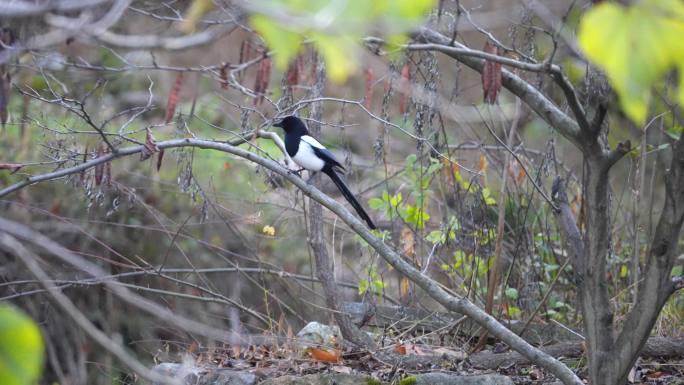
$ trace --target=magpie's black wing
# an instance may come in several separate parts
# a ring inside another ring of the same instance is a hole
[[[344,171],[344,168],[337,160],[334,155],[321,144],[314,138],[310,136],[306,135],[301,137],[301,140],[310,145],[315,155],[326,162],[326,164],[329,164],[333,167],[338,167]]]

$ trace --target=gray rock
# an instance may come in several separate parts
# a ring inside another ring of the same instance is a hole
[[[220,369],[208,367],[199,367],[191,364],[169,363],[163,363],[154,367],[153,371],[159,372],[168,376],[181,379],[188,385],[254,385],[258,378],[250,372],[227,369]]]
[[[341,374],[310,374],[312,375],[298,376],[293,376],[289,375],[265,380],[258,385],[367,385],[370,377],[361,375]]]
[[[415,385],[515,385],[509,377],[498,375],[484,375],[466,376],[454,374],[435,372],[416,375]]]
[[[310,322],[297,333],[297,345],[303,350],[309,347],[313,347],[332,348],[336,341],[339,341],[340,332],[338,327],[332,327],[316,322]]]

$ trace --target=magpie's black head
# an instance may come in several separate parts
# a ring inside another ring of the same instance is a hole
[[[282,128],[286,134],[294,134],[307,135],[308,133],[306,126],[302,120],[294,116],[287,116],[280,121],[273,124],[273,126]]]

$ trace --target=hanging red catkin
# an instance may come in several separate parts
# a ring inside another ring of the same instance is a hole
[[[227,62],[223,62],[219,70],[220,84],[222,89],[228,89],[228,70],[231,64]]]
[[[501,63],[485,60],[485,62],[482,73],[482,82],[484,98],[485,103],[492,104],[496,103],[498,95],[502,87],[502,74]],[[498,49],[487,41],[483,49],[484,52],[492,54],[498,54]]]
[[[176,78],[169,95],[167,102],[166,110],[165,115],[165,123],[169,123],[172,119],[175,113],[176,107],[179,99],[179,95],[182,87],[183,79],[183,73],[179,72]]]
[[[365,93],[364,106],[370,110],[372,101],[373,93],[373,86],[375,78],[373,69],[369,67],[366,71],[365,84]]]
[[[291,93],[295,85],[299,85],[299,65],[298,63],[299,59],[299,55],[289,66],[286,75],[286,85]]]
[[[103,176],[104,170],[104,163],[100,163],[95,166],[95,185],[98,186],[101,184]],[[98,149],[96,154],[96,158],[100,158],[100,157],[104,156],[105,152],[104,150],[104,146],[101,145]]]
[[[257,75],[255,79],[254,91],[256,95],[256,97],[254,101],[254,105],[259,105],[263,102],[264,96],[270,82],[271,68],[271,58],[265,55],[260,62],[258,68]]]
[[[402,114],[406,112],[407,99],[410,93],[410,67],[408,61],[403,67],[401,71],[401,75],[399,87],[400,97],[400,104],[399,102],[400,111]]]

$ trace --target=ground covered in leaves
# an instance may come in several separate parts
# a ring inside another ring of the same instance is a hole
[[[465,342],[459,347],[448,347],[425,344],[401,343],[387,340],[381,348],[374,352],[339,346],[302,349],[294,339],[286,339],[279,343],[269,337],[269,343],[244,346],[225,346],[210,348],[191,347],[189,351],[194,359],[193,365],[200,368],[229,369],[253,374],[258,382],[289,375],[301,377],[314,374],[339,374],[369,376],[383,383],[405,385],[411,383],[414,376],[429,373],[441,373],[466,376],[499,374],[508,377],[515,384],[525,385],[554,383],[556,378],[534,365],[509,362],[504,362],[495,369],[482,369],[473,364],[470,358],[485,353],[504,353],[509,350],[502,344],[487,345],[484,352],[467,353],[472,346]],[[674,358],[641,357],[629,375],[629,382],[635,384],[684,384],[684,357]],[[582,354],[577,357],[559,358],[575,370],[584,379],[586,356]]]

